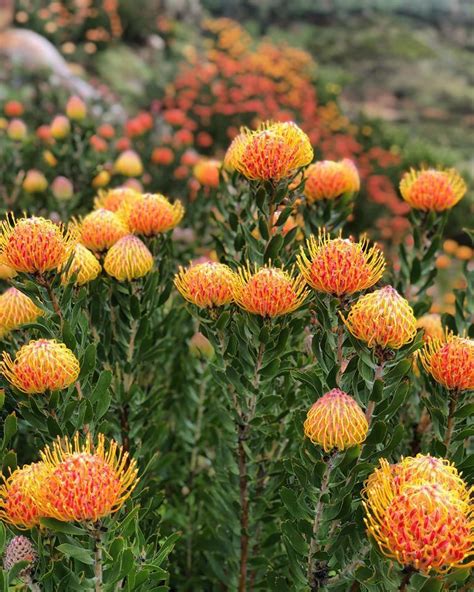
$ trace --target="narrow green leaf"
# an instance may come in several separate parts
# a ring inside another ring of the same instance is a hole
[[[83,548],[72,544],[64,543],[55,548],[62,553],[87,565],[94,565],[94,560],[90,552]]]

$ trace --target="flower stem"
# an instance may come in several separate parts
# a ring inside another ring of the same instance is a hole
[[[318,537],[321,521],[323,506],[324,505],[322,499],[327,492],[329,488],[330,479],[334,464],[337,455],[337,451],[334,451],[329,458],[327,462],[325,472],[323,476],[318,499],[316,504],[312,530],[312,534],[308,556],[307,573],[307,579],[311,590],[314,590],[314,570],[315,566],[314,555],[316,552],[318,545]]]
[[[98,528],[94,533],[95,544],[94,551],[94,572],[95,592],[101,592],[103,589],[103,577],[102,554],[102,543],[101,534]]]
[[[450,444],[454,427],[454,416],[459,398],[459,391],[455,389],[450,395],[448,416],[447,427],[444,440],[444,443],[447,449]]]

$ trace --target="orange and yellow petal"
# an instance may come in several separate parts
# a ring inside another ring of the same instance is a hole
[[[433,338],[440,339],[444,339],[444,331],[441,320],[441,315],[434,313],[429,313],[420,317],[417,321],[417,329],[421,329],[424,331],[423,336],[423,341],[426,342]]]
[[[398,349],[413,340],[416,334],[416,319],[412,309],[407,301],[390,285],[363,296],[351,307],[348,317],[344,321],[351,334],[358,339],[364,342],[371,348],[377,346],[384,348]]]
[[[169,231],[176,227],[181,221],[184,215],[184,208],[179,199],[172,204],[166,197],[160,194],[143,194],[138,200],[133,202],[133,206],[125,205],[119,212],[127,222],[132,232],[148,236],[152,236]]]
[[[72,261],[68,269],[61,274],[61,280],[63,284],[68,283],[75,274],[75,284],[81,286],[97,278],[101,271],[101,266],[96,256],[82,244],[78,243],[74,248]]]
[[[188,301],[201,308],[209,308],[223,306],[234,301],[234,289],[237,279],[236,274],[226,265],[214,262],[206,262],[194,265],[186,269],[180,268],[174,279],[175,286],[183,297]]]
[[[77,241],[76,233],[71,230],[67,230],[62,224],[56,224],[49,220],[39,217],[29,217],[10,221],[5,219],[0,227],[0,256],[4,263],[18,272],[33,273],[42,273],[48,271],[55,270],[63,264],[67,259],[71,249]]]
[[[21,326],[21,325],[33,322],[44,313],[40,308],[36,306],[30,298],[12,286],[0,295],[0,334],[8,332]]]
[[[266,266],[259,269],[256,265],[253,272],[249,266],[238,269],[237,279],[234,289],[234,299],[239,306],[248,312],[262,316],[271,318],[290,313],[301,307],[308,296],[308,291],[305,286],[305,282],[302,276],[295,277],[283,269]]]
[[[353,194],[360,190],[360,180],[358,172],[353,162],[348,159],[344,159],[338,162],[326,160],[317,162],[309,166],[305,172],[305,183],[304,194],[308,202],[312,203],[324,199],[329,200],[333,200],[344,194]]]
[[[87,248],[95,252],[103,251],[110,248],[121,238],[129,234],[130,231],[125,221],[120,216],[113,212],[103,208],[100,208],[88,214],[83,218],[79,226],[80,238],[81,243]]]
[[[104,270],[111,276],[120,281],[129,281],[143,277],[151,271],[153,267],[153,256],[145,244],[137,237],[130,234],[118,240],[110,249],[105,256],[104,263]]]
[[[53,391],[65,389],[72,385],[78,378],[80,369],[79,361],[69,348],[53,339],[39,339],[22,346],[16,353],[14,359],[6,352],[2,353],[3,358],[0,364],[0,371],[11,384],[19,390],[27,394],[41,394],[48,390]]]
[[[315,402],[309,410],[304,425],[304,433],[313,443],[322,446],[327,453],[334,448],[341,450],[360,444],[366,440],[368,429],[368,422],[360,406],[351,396],[336,388],[331,390]]]
[[[98,195],[94,200],[94,205],[95,209],[105,209],[116,213],[124,204],[132,204],[140,198],[141,194],[136,191],[132,188],[126,187],[119,187],[106,190],[101,190]]]
[[[308,256],[303,248],[298,257],[298,265],[301,273],[308,284],[316,290],[338,296],[355,293],[371,287],[380,280],[384,272],[386,263],[382,252],[375,246],[370,247],[366,237],[359,242],[355,242],[350,239],[344,239],[340,236],[334,239],[330,238],[324,229],[319,232],[318,238],[311,236],[307,242]]]
[[[418,170],[413,169],[405,173],[400,183],[400,191],[404,200],[413,208],[428,211],[440,212],[451,208],[457,204],[465,195],[467,188],[466,183],[455,169],[440,170],[434,169],[430,169]]]

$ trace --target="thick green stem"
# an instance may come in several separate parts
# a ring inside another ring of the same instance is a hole
[[[450,393],[449,407],[448,416],[447,427],[444,440],[444,443],[447,449],[450,444],[454,428],[454,416],[459,398],[459,391],[456,390]]]
[[[94,534],[95,543],[94,554],[94,588],[95,592],[101,592],[103,589],[103,576],[102,553],[102,539],[101,535],[100,530],[96,530]]]

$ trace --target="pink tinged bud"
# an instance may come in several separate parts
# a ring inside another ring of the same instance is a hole
[[[3,565],[5,570],[10,570],[18,563],[24,561],[28,562],[28,565],[19,573],[19,577],[23,579],[29,576],[38,558],[36,550],[31,540],[24,536],[15,536],[8,545],[5,551],[3,559]]]
[[[47,189],[48,183],[43,173],[35,169],[30,169],[27,173],[24,180],[22,185],[24,190],[29,193],[43,192]]]
[[[7,132],[8,137],[13,140],[19,141],[25,139],[27,135],[27,128],[24,122],[20,119],[12,119],[8,125]]]
[[[189,343],[189,349],[192,356],[199,358],[204,358],[210,360],[214,357],[215,352],[214,348],[208,339],[200,332],[196,332],[191,339]]]
[[[66,116],[62,115],[57,115],[53,120],[50,127],[50,131],[53,138],[58,139],[62,139],[68,136],[70,132],[70,121]]]
[[[73,186],[70,180],[63,176],[59,176],[54,179],[51,186],[51,189],[55,198],[59,201],[66,201],[70,200],[73,196],[74,191]]]
[[[72,120],[78,121],[82,120],[86,117],[87,113],[87,108],[85,103],[80,97],[76,96],[69,97],[66,107],[66,113],[68,117]]]

